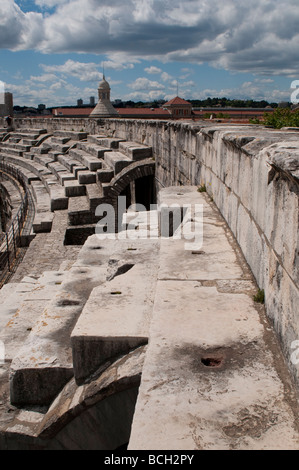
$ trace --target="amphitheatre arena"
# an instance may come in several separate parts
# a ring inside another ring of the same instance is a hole
[[[0,343],[2,350],[0,370],[0,449],[126,450],[211,450],[298,449],[299,325],[299,245],[298,241],[299,149],[298,129],[285,128],[280,130],[251,125],[235,125],[207,122],[126,119],[89,117],[85,118],[15,118],[13,130],[0,129],[1,263],[1,286]]]

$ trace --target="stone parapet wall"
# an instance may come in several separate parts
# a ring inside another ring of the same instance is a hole
[[[83,130],[92,134],[106,133],[110,136],[121,138],[152,146],[156,164],[156,178],[158,187],[177,185],[196,185],[204,187],[223,215],[240,246],[260,289],[264,289],[267,314],[271,319],[280,338],[283,350],[293,374],[299,384],[299,366],[294,359],[294,342],[299,340],[299,280],[298,244],[299,212],[298,202],[299,186],[299,135],[297,131],[267,129],[256,126],[233,126],[209,123],[152,121],[121,119],[44,119],[15,119],[15,127],[47,128],[49,132],[60,129],[79,131]]]

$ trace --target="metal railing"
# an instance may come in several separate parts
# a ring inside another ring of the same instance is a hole
[[[21,253],[21,249],[23,245],[22,240],[22,236],[25,229],[26,228],[31,225],[31,218],[30,213],[33,206],[31,193],[24,180],[22,173],[16,168],[4,162],[0,162],[0,173],[4,174],[6,178],[13,177],[23,188],[22,202],[16,214],[7,227],[5,233],[0,234],[0,288],[3,286],[13,272],[16,264],[16,262]]]

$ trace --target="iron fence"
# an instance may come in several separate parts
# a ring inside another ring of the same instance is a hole
[[[8,177],[12,177],[17,180],[24,190],[21,204],[16,214],[7,227],[5,233],[2,233],[0,237],[0,288],[3,286],[14,270],[18,258],[23,245],[22,240],[22,236],[30,218],[30,209],[32,206],[32,199],[31,194],[24,180],[22,173],[16,168],[4,162],[0,162],[0,172]]]

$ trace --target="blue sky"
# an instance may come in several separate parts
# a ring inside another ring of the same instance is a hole
[[[91,95],[97,97],[97,86],[102,77],[104,64],[106,79],[110,82],[112,99],[137,100],[171,99],[177,94],[186,99],[203,99],[209,96],[262,100],[271,102],[290,101],[292,80],[299,80],[299,0],[183,0],[0,0],[0,79],[5,85],[5,90],[14,93],[14,104],[32,106],[43,103],[48,106],[75,105],[79,97],[87,104]]]

